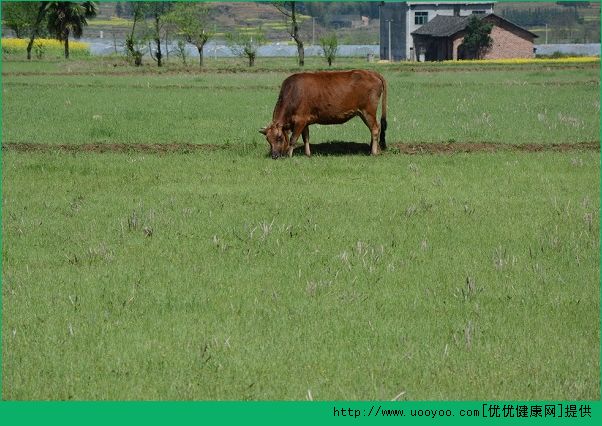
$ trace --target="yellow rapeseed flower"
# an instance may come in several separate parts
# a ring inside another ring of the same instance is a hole
[[[63,43],[55,39],[47,39],[39,38],[34,40],[34,47],[43,52],[52,55],[60,55],[63,53],[64,49]],[[4,54],[16,54],[25,53],[29,40],[27,39],[5,38],[1,38],[2,52]],[[89,56],[89,44],[87,43],[69,40],[69,49],[71,54]]]
[[[592,56],[583,56],[581,57],[549,58],[523,58],[501,59],[494,59],[486,60],[488,59],[476,60],[462,60],[456,61],[450,60],[442,62],[448,64],[534,64],[549,63],[553,64],[574,63],[591,63],[600,61],[600,57]]]

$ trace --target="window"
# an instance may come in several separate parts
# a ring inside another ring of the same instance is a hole
[[[428,12],[415,12],[415,24],[418,25],[422,25],[427,23],[428,21]]]
[[[485,15],[486,12],[483,10],[475,10],[471,12],[474,14],[477,15]]]

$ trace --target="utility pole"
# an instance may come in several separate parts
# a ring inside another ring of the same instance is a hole
[[[379,41],[378,43],[380,49],[381,43],[381,21],[381,13],[382,5],[383,4],[379,5],[379,33],[378,31],[379,37]]]
[[[392,62],[391,39],[391,22],[392,24],[393,20],[388,20],[388,44],[389,62]]]

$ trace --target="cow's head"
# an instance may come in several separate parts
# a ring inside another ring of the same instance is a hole
[[[284,130],[281,124],[272,123],[269,125],[259,130],[259,132],[265,135],[267,140],[270,145],[270,149],[272,158],[276,159],[282,156],[289,155],[291,154],[290,143],[288,132]]]

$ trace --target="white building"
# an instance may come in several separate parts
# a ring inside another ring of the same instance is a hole
[[[399,2],[391,3],[382,1],[380,9],[380,59],[397,61],[402,60],[417,60],[414,50],[414,41],[411,33],[415,31],[438,15],[447,16],[467,16],[471,14],[478,14],[487,15],[493,13],[494,3],[490,1],[460,2]]]

